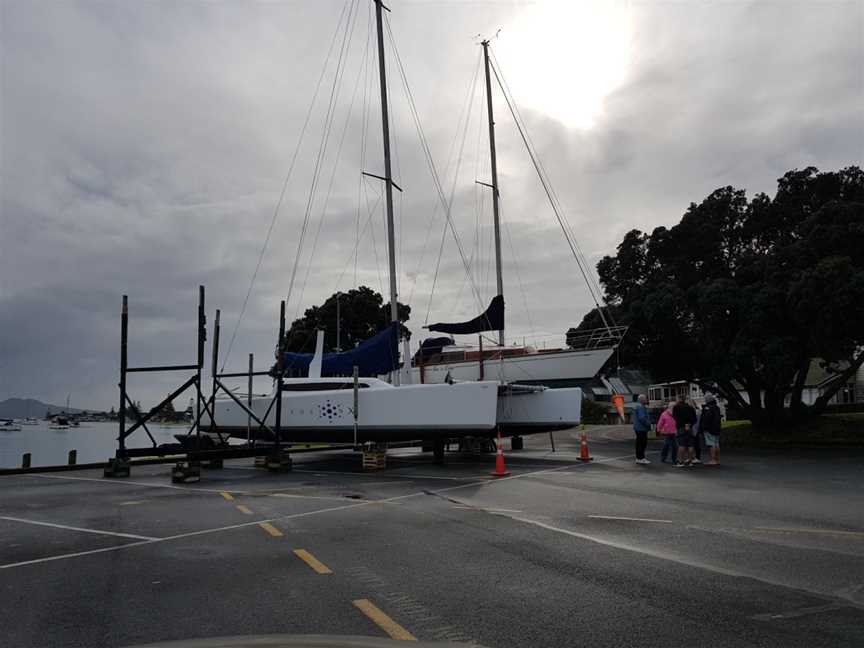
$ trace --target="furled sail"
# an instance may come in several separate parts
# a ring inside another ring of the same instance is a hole
[[[430,330],[448,334],[468,334],[479,333],[485,331],[495,331],[504,329],[504,300],[502,295],[497,295],[492,300],[485,312],[473,319],[466,322],[456,323],[437,323],[425,327]]]
[[[387,329],[365,340],[353,349],[344,352],[323,354],[321,376],[350,376],[353,372],[353,367],[357,365],[360,376],[378,376],[399,368],[398,338],[397,325],[391,324]],[[283,366],[287,370],[307,372],[314,354],[285,352],[283,358]]]
[[[419,350],[419,357],[426,358],[442,353],[444,347],[454,345],[455,343],[452,337],[436,337],[434,338],[428,338],[422,341]]]

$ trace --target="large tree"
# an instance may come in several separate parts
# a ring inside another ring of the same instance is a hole
[[[615,307],[619,322],[630,325],[623,351],[626,361],[651,369],[659,379],[692,379],[711,387],[745,411],[756,424],[778,424],[789,412],[783,407],[788,398],[793,413],[821,413],[832,396],[864,362],[864,172],[856,166],[824,174],[812,167],[791,171],[779,179],[775,198],[760,193],[748,201],[744,191],[730,187],[719,188],[699,204],[692,203],[678,224],[669,229],[661,226],[649,234],[634,230],[626,234],[615,255],[602,258],[597,268],[607,301]],[[801,400],[810,360],[818,358],[837,378],[810,409]],[[589,313],[579,328],[596,327],[596,313]],[[739,396],[738,385],[748,394],[749,403]]]
[[[385,304],[380,294],[365,286],[345,292],[335,293],[326,299],[324,303],[306,310],[303,317],[293,321],[285,336],[284,350],[296,352],[314,352],[317,330],[324,330],[324,351],[330,352],[336,349],[337,299],[340,325],[340,345],[342,350],[352,349],[360,342],[385,329],[390,322],[390,308],[389,301]],[[411,307],[397,301],[399,320],[402,324],[410,318]],[[410,335],[410,331],[402,325],[403,334]]]

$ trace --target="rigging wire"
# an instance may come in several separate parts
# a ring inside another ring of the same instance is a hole
[[[329,141],[329,137],[335,112],[335,105],[340,85],[342,66],[345,55],[346,45],[351,31],[353,10],[357,0],[351,0],[349,7],[349,13],[345,25],[345,31],[343,35],[336,70],[331,88],[329,101],[324,121],[324,127],[313,171],[313,178],[307,198],[305,212],[291,274],[286,301],[286,306],[290,303],[297,271],[308,226],[324,159]]]
[[[382,296],[385,294],[383,281],[382,280],[379,256],[377,250],[377,246],[375,232],[375,220],[372,218],[370,231],[378,279],[379,285],[379,291]],[[381,202],[381,216],[386,232],[386,205]],[[376,203],[376,208],[378,204]]]
[[[499,86],[501,89],[521,137],[525,145],[541,183],[569,246],[600,315],[605,327],[609,329],[610,327],[596,294],[593,285],[584,266],[585,261],[580,254],[562,215],[560,204],[556,202],[544,169],[538,162],[537,155],[532,143],[528,137],[524,125],[521,121],[508,90],[502,80],[502,76],[499,71],[497,61],[493,59],[494,63],[492,68]]]
[[[314,90],[312,99],[307,110],[293,154],[286,173],[276,205],[263,243],[253,273],[228,345],[224,357],[221,371],[224,371],[230,356],[238,331],[247,309],[250,297],[270,241],[285,195],[291,177],[301,148],[322,83],[326,73],[348,4],[346,1],[340,15],[329,46],[328,51]]]
[[[360,233],[355,241],[354,249],[352,255],[346,263],[338,276],[333,292],[337,291],[342,280],[350,265],[352,260],[358,253],[358,248],[370,226],[373,214],[377,213],[378,205],[381,201],[383,197],[383,191],[380,192],[374,205],[369,209],[367,204],[368,213],[361,233]]]
[[[484,235],[488,228],[483,226],[488,189],[475,181],[479,178],[485,178],[491,163],[488,156],[481,156],[480,152],[487,121],[486,111],[480,110],[478,114],[480,119],[475,153],[474,195],[475,207],[475,235],[472,244],[472,252],[469,262],[474,280],[479,286],[484,287],[483,279]],[[462,296],[466,281],[464,275],[456,294],[451,311],[454,318],[459,314],[462,304]],[[478,50],[478,71],[482,57],[482,51]]]
[[[316,233],[314,237],[309,260],[301,287],[300,295],[298,299],[295,317],[299,317],[299,314],[312,266],[312,263],[325,219],[328,205],[331,197],[335,179],[341,157],[343,147],[353,111],[360,79],[358,74],[354,87],[334,160],[327,191],[323,203]],[[359,12],[356,13],[349,37],[348,46],[350,48],[351,41]],[[367,39],[363,62],[369,50],[369,43]],[[347,65],[342,67],[342,71],[339,83],[344,75]]]
[[[600,314],[605,323],[604,315],[612,321],[613,326],[617,325],[611,313],[607,310],[605,314],[597,301],[606,305],[602,297],[603,292],[580,245],[574,229],[570,222],[554,187],[548,179],[549,175],[537,153],[534,145],[518,107],[508,84],[502,73],[500,78],[496,77],[501,86],[503,82],[502,91],[509,95],[512,102],[512,107],[523,126],[526,137],[534,154],[534,159],[547,180],[547,186],[562,218],[569,231],[570,239],[575,247],[580,259],[585,270],[586,282]],[[493,50],[492,57],[494,65],[500,70],[500,66]]]
[[[397,249],[392,253],[396,261],[397,274],[396,272],[397,296],[401,291],[401,274],[398,270],[402,268],[403,228],[403,192],[399,191],[395,194],[394,209],[394,244]],[[393,93],[389,91],[387,95],[388,103],[388,112],[390,119],[390,133],[392,141],[392,149],[395,175],[399,186],[403,186],[399,154],[397,115],[393,107]],[[393,43],[390,41],[392,51]]]
[[[457,125],[448,149],[447,161],[445,165],[445,176],[449,174],[458,138],[459,132],[462,127],[462,121],[468,111],[470,111],[470,105],[476,92],[476,87],[479,69],[479,50],[478,53],[478,61],[471,80],[468,87],[468,92],[465,99],[462,103],[457,121]],[[409,304],[412,301],[418,278],[423,264],[431,232],[436,219],[440,205],[440,203],[436,202],[426,230],[423,246],[418,260],[417,267],[408,300]],[[454,174],[454,183],[456,177],[458,173]],[[428,312],[426,321],[428,322]]]
[[[422,127],[410,87],[407,81],[407,77],[389,22],[389,18],[385,15],[385,22],[389,37],[392,43],[398,70],[408,98],[410,111],[415,125],[427,165],[430,171],[436,191],[444,209],[446,219],[455,241],[462,261],[467,273],[470,271],[462,244],[451,218],[450,210],[429,145]],[[478,306],[482,308],[482,301],[472,279],[471,286]]]
[[[503,222],[510,249],[516,276],[519,284],[524,306],[526,313],[532,337],[536,335],[531,315],[523,282],[522,281],[518,261],[513,243],[508,221],[503,218],[499,219]],[[502,212],[499,204],[499,216]]]
[[[462,164],[469,125],[479,76],[479,56],[478,58],[478,67],[475,72],[463,127],[461,140],[453,175],[447,207],[448,211],[452,209],[459,174]],[[436,287],[448,228],[445,220],[440,242],[431,291],[430,291],[424,324],[428,322]],[[470,275],[471,260],[469,258],[466,276]],[[457,136],[459,125],[457,122]]]
[[[403,202],[403,192],[397,191],[395,196],[394,207],[395,216],[394,221],[394,235],[396,249],[394,253],[397,271],[396,275],[397,295],[399,294],[401,285],[401,272],[398,270],[402,268],[403,228],[403,214],[402,210]],[[392,147],[395,175],[399,186],[403,186],[399,156],[398,133],[398,127],[396,123],[396,114],[393,109],[392,98],[392,93],[388,93],[389,114],[391,118],[390,127],[390,131],[392,139]]]
[[[371,70],[371,56],[365,62],[363,73],[364,77],[364,88],[363,111],[361,123],[360,162],[360,169],[365,168],[366,150],[370,111],[370,98],[372,90],[372,83],[370,78]],[[357,287],[357,270],[359,255],[358,249],[360,237],[360,215],[362,199],[366,195],[365,190],[364,177],[361,172],[358,176],[358,188],[355,233],[355,247],[353,281],[353,285]],[[367,42],[371,42],[372,30],[372,4],[368,2],[367,11]]]
[[[481,258],[483,247],[482,241],[485,229],[483,225],[485,221],[485,212],[488,188],[476,183],[477,179],[487,177],[487,168],[492,165],[488,155],[480,155],[484,131],[488,132],[487,127],[487,112],[482,110],[479,112],[480,120],[477,136],[477,143],[475,155],[476,162],[475,167],[475,239],[474,243],[477,259]],[[475,270],[477,274],[476,280],[480,282],[480,272]],[[482,56],[482,50],[477,52]]]

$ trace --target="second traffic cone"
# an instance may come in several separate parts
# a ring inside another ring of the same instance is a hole
[[[497,477],[502,477],[510,475],[510,472],[506,470],[500,435],[499,433],[497,441],[496,463],[495,470],[491,475]]]
[[[583,431],[581,435],[580,453],[579,460],[582,461],[592,461],[593,457],[590,456],[589,451],[587,440],[587,434]]]

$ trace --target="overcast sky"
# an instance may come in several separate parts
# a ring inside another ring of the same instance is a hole
[[[383,173],[377,75],[368,56],[370,1],[345,2],[43,2],[3,0],[0,9],[0,399],[17,395],[94,409],[117,405],[120,295],[130,298],[130,362],[139,363],[193,362],[197,285],[206,285],[208,318],[222,308],[224,350],[233,331],[334,34],[336,43],[228,364],[240,369],[251,351],[262,366],[271,362],[280,301],[288,291],[348,11],[352,12],[332,126],[288,309],[290,317],[332,293],[361,284],[387,289],[385,237],[378,180],[360,180],[360,170]],[[470,93],[480,54],[478,34],[493,38],[492,47],[590,265],[613,250],[626,230],[676,224],[688,204],[727,184],[771,194],[784,171],[811,165],[830,170],[864,161],[864,4],[860,2],[446,2],[391,0],[390,23],[429,146],[447,195],[453,190],[453,217],[483,301],[494,296],[488,192],[473,182],[490,180],[481,84]],[[591,299],[499,95],[495,101],[504,238],[508,338],[556,346],[591,306]],[[394,179],[404,191],[397,201],[400,299],[412,305],[412,330],[427,322],[472,317],[479,312],[453,239],[447,234],[430,310],[430,296],[443,229],[442,213],[390,51],[388,55],[395,146]],[[169,391],[169,379],[150,376],[131,384],[133,395],[148,405]]]

